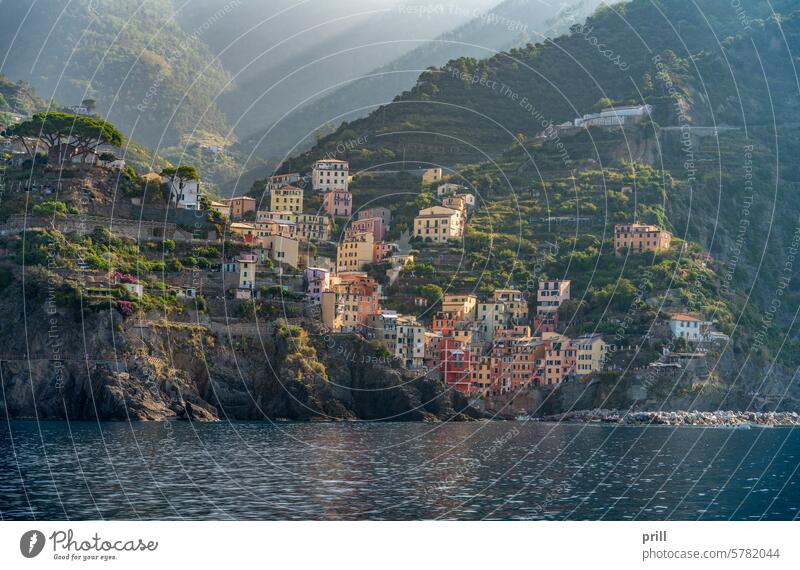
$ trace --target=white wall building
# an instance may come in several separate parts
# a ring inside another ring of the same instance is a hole
[[[690,342],[700,342],[707,339],[711,331],[712,323],[707,321],[701,321],[696,315],[681,313],[672,315],[669,322],[670,329],[673,335],[677,338],[683,338]]]
[[[200,182],[197,180],[185,180],[175,176],[170,181],[170,203],[179,208],[190,210],[196,210],[200,209],[200,204],[199,200],[200,194]]]
[[[349,163],[346,161],[331,159],[317,160],[313,165],[312,170],[312,186],[313,190],[321,192],[327,192],[333,190],[348,190],[349,167]]]

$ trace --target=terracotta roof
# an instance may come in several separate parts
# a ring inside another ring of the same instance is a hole
[[[677,321],[699,321],[700,319],[696,316],[691,314],[683,313],[678,313],[671,316],[670,320]]]

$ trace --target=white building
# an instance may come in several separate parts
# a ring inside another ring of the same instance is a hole
[[[711,332],[712,323],[708,321],[703,321],[695,315],[683,313],[671,315],[669,323],[670,329],[674,337],[679,338],[683,338],[690,342],[701,342],[707,340]]]
[[[454,183],[444,183],[437,186],[437,197],[441,198],[442,196],[452,194],[456,194],[460,192],[466,188],[458,184]]]
[[[332,159],[317,160],[313,165],[312,170],[312,186],[313,190],[321,192],[327,192],[333,190],[348,190],[349,164],[347,161]]]
[[[200,210],[200,182],[197,180],[186,180],[176,176],[170,180],[170,203],[179,208],[190,210]]]
[[[573,125],[577,127],[602,126],[620,126],[640,122],[650,115],[652,111],[652,106],[648,104],[645,105],[625,106],[602,109],[599,113],[585,114],[583,117],[574,119]]]

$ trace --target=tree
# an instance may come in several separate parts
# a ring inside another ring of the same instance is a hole
[[[443,290],[440,286],[433,284],[427,284],[419,287],[419,294],[426,299],[429,305],[433,305],[442,299],[444,294]]]
[[[178,167],[165,167],[161,172],[161,177],[170,178],[176,177],[183,181],[195,180],[196,181],[200,179],[199,175],[195,167],[183,165]]]
[[[6,132],[7,136],[16,138],[22,142],[27,152],[33,156],[40,141],[48,149],[50,157],[60,164],[77,156],[84,157],[89,154],[94,154],[96,148],[102,144],[121,146],[124,139],[123,135],[110,123],[104,120],[64,113],[50,112],[48,113],[37,113],[30,119],[8,128]],[[32,150],[26,139],[34,139],[38,142]]]

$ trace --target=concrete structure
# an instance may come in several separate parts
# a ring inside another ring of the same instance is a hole
[[[256,212],[256,201],[254,198],[246,196],[242,196],[224,200],[222,201],[230,206],[230,215],[231,219],[241,219],[247,212]]]
[[[647,104],[645,105],[623,106],[603,109],[598,113],[586,114],[581,117],[573,120],[573,126],[578,127],[588,127],[593,126],[612,127],[638,123],[650,116],[652,109],[651,105]]]
[[[316,161],[312,167],[312,187],[315,191],[324,192],[337,189],[348,191],[349,167],[348,162],[340,160],[330,159]]]
[[[462,214],[460,211],[440,206],[434,206],[428,208],[422,209],[414,220],[414,225],[413,236],[420,238],[426,241],[432,241],[438,243],[446,242],[451,239],[456,239],[463,236]]]
[[[332,189],[325,193],[323,201],[323,208],[326,214],[333,217],[350,217],[352,213],[352,194],[348,191],[344,189]]]
[[[270,211],[279,211],[290,212],[300,214],[303,210],[303,189],[292,186],[285,186],[278,188],[273,188],[270,192]]]
[[[620,256],[628,252],[635,254],[651,251],[661,251],[669,249],[671,242],[672,234],[668,231],[659,229],[657,226],[637,223],[631,224],[616,224],[614,230],[614,250],[616,255]]]

